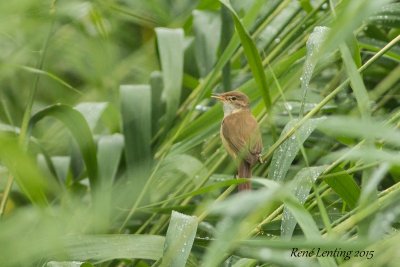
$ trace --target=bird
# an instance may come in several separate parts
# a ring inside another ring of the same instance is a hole
[[[213,94],[212,97],[220,101],[223,105],[224,117],[221,123],[220,131],[220,135],[223,145],[230,156],[235,160],[238,169],[237,178],[250,178],[246,183],[239,184],[238,189],[240,191],[247,191],[251,190],[251,186],[252,168],[258,161],[262,162],[261,154],[263,147],[262,139],[258,123],[256,119],[252,114],[249,105],[249,99],[247,95],[238,91],[231,91],[220,94]]]

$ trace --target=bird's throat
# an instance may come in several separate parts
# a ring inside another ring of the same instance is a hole
[[[223,103],[223,105],[224,117],[228,117],[227,116],[240,111],[243,109],[241,108],[239,108],[234,105],[230,103]]]

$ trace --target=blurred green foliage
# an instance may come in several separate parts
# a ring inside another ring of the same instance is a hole
[[[399,135],[400,5],[399,1],[349,0],[230,0],[156,0],[56,1],[18,0],[0,2],[0,266],[381,266],[397,266],[399,260],[400,176]],[[219,127],[222,116],[221,107],[209,98],[210,93],[239,89],[250,96],[252,111],[259,121],[263,137],[265,163],[254,167],[253,192],[237,194],[234,187],[245,180],[234,178],[235,166],[222,147],[219,138]],[[310,251],[323,250],[351,251],[351,257],[293,257],[293,248]]]

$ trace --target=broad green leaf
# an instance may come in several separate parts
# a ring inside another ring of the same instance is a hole
[[[198,224],[198,220],[196,217],[190,216],[173,211],[171,216],[171,220],[168,228],[165,241],[163,257],[160,266],[170,267],[169,266],[183,267],[185,266],[191,250],[196,232]]]
[[[300,79],[301,79],[301,85],[302,95],[300,113],[300,117],[302,117],[304,112],[304,106],[306,102],[306,98],[309,90],[309,84],[311,80],[314,69],[317,63],[317,57],[321,46],[325,39],[329,29],[326,27],[316,26],[307,41],[307,52],[302,75]]]
[[[166,104],[165,123],[165,127],[169,128],[174,118],[180,102],[183,73],[183,61],[184,49],[183,45],[184,41],[184,33],[182,29],[178,29],[156,28],[156,32],[162,72],[164,88],[162,95],[163,100]]]
[[[201,77],[205,77],[211,70],[215,63],[217,58],[217,51],[219,44],[221,31],[219,30],[221,27],[221,20],[218,13],[207,11],[193,10],[193,23],[195,38],[194,47],[195,45],[195,51],[196,61]]]
[[[320,166],[318,167],[309,167],[301,169],[296,175],[293,180],[291,184],[292,189],[292,193],[296,198],[301,205],[305,203],[313,184],[319,176],[326,168],[326,166]],[[281,232],[281,236],[284,238],[290,239],[293,233],[296,223],[294,216],[290,213],[287,207],[285,206],[282,217]]]
[[[220,0],[220,2],[228,8],[231,12],[233,16],[235,24],[235,27],[238,33],[240,39],[250,67],[252,71],[255,80],[263,98],[265,106],[268,112],[270,112],[272,108],[272,103],[270,94],[262,63],[262,61],[256,46],[254,42],[242,23],[239,18],[232,6],[230,4],[228,0]]]
[[[162,255],[165,238],[161,236],[151,235],[123,235],[113,234],[111,235],[86,235],[66,237],[64,241],[66,247],[65,251],[70,259],[79,260],[100,260],[104,261],[121,258],[136,259],[145,259],[158,260]]]
[[[135,182],[136,189],[140,189],[144,185],[146,177],[151,167],[151,106],[151,88],[147,85],[120,85],[121,111],[122,116],[124,140],[125,140],[125,155],[126,165],[128,169],[129,179]]]
[[[81,113],[67,105],[57,104],[48,107],[40,111],[33,115],[29,122],[29,127],[28,132],[29,136],[32,130],[32,129],[38,121],[46,117],[54,117],[63,123],[65,126],[71,133],[78,145],[83,159],[85,163],[88,176],[92,187],[95,187],[97,183],[98,169],[96,151],[96,147],[89,127],[85,119]]]
[[[99,230],[108,228],[111,219],[112,203],[113,183],[120,164],[124,143],[123,135],[119,134],[115,134],[110,136],[102,136],[98,142],[98,151],[97,156],[99,164],[99,186],[95,193],[95,199],[93,203],[97,218],[102,218],[98,225]]]
[[[331,171],[334,173],[335,172],[341,173],[340,174],[333,176],[326,177],[324,180],[343,200],[345,202],[349,205],[350,208],[354,208],[358,201],[360,194],[360,188],[354,180],[353,176],[343,172],[343,168],[337,167]]]
[[[122,152],[124,145],[124,137],[120,134],[115,134],[108,136],[103,136],[99,139],[98,144],[98,151],[97,155],[99,164],[99,178],[102,183],[109,185],[114,181],[117,170],[119,165]]]
[[[279,146],[279,147],[275,152],[272,158],[268,174],[268,178],[275,181],[282,181],[286,179],[286,175],[289,169],[301,146],[304,142],[316,128],[320,124],[325,120],[325,116],[321,118],[311,119],[305,122],[292,136]],[[282,132],[281,136],[285,135],[297,122],[297,120],[291,120],[285,127]]]

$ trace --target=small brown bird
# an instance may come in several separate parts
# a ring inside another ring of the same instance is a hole
[[[246,94],[236,91],[232,91],[217,95],[212,95],[212,97],[217,99],[223,103],[224,118],[221,124],[220,134],[224,147],[236,162],[238,167],[238,178],[251,178],[252,174],[251,169],[256,162],[261,160],[260,154],[263,147],[262,140],[258,124],[251,112],[249,106],[249,100]],[[239,191],[251,190],[251,181],[238,186]]]

